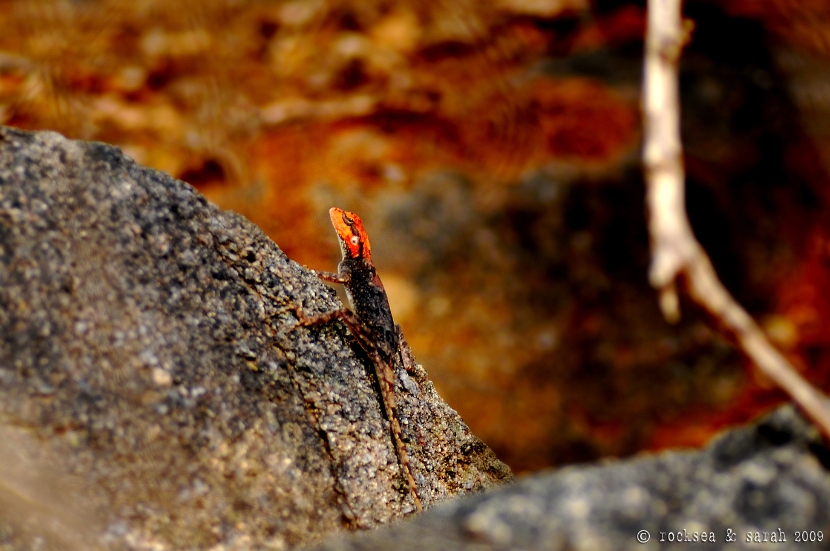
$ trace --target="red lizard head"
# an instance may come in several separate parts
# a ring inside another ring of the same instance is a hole
[[[329,212],[332,223],[339,239],[342,253],[344,258],[363,259],[371,263],[371,249],[368,237],[363,227],[362,221],[358,215],[341,209],[336,207],[332,207]]]

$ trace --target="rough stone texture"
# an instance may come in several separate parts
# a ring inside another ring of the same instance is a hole
[[[102,144],[71,141],[51,132],[31,133],[0,127],[0,549],[275,549],[312,542],[343,528],[373,528],[412,512],[413,502],[399,466],[370,365],[341,324],[290,331],[299,307],[310,315],[339,306],[334,292],[288,258],[259,229],[240,216],[219,210],[188,185],[134,163],[116,148]],[[423,368],[417,365],[413,373],[398,372],[399,411],[412,467],[425,506],[511,480],[512,474],[437,395]]]
[[[332,538],[316,551],[424,550],[462,551],[509,550],[569,550],[592,551],[679,549],[830,549],[830,452],[821,443],[817,432],[787,405],[750,427],[734,430],[719,437],[707,448],[698,452],[668,452],[627,461],[610,462],[602,465],[566,468],[552,473],[525,478],[508,487],[437,507],[409,523],[347,538]],[[682,538],[694,538],[694,532],[714,533],[715,542],[668,541],[681,531]],[[797,542],[795,532],[804,530],[822,533],[823,542]],[[759,532],[759,540],[766,531],[768,543],[746,543],[746,533]],[[639,530],[648,530],[652,537],[646,544],[638,543],[636,537]],[[772,533],[782,529],[787,542],[770,543]],[[738,536],[735,542],[725,541],[729,529]]]

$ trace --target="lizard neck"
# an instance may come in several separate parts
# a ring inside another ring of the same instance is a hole
[[[349,273],[351,281],[357,284],[358,281],[368,282],[376,279],[378,280],[375,267],[372,263],[364,258],[356,258],[344,257],[338,266],[338,270],[342,273],[345,272]]]

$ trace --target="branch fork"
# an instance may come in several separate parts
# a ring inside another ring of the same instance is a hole
[[[681,282],[691,297],[713,317],[761,371],[782,388],[830,440],[830,408],[824,395],[801,376],[785,357],[771,345],[762,330],[720,282],[708,256],[693,234],[685,209],[685,178],[679,129],[678,64],[680,52],[690,36],[694,24],[681,20],[681,0],[649,0],[643,89],[644,139],[643,159],[645,172],[648,225],[652,248],[652,260],[649,276],[650,283],[658,291],[661,308],[668,322],[676,322],[680,317],[677,283]]]

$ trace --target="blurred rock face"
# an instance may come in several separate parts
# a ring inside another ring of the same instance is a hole
[[[333,269],[338,251],[324,214],[333,204],[359,213],[366,222],[397,319],[440,389],[476,431],[518,471],[675,445],[702,445],[718,427],[745,420],[780,400],[782,396],[747,371],[740,358],[688,307],[679,328],[665,325],[646,280],[648,254],[639,163],[639,85],[644,14],[641,4],[614,1],[394,2],[190,2],[173,6],[149,0],[126,5],[95,1],[81,4],[8,3],[1,6],[0,121],[26,128],[56,128],[72,136],[115,142],[137,160],[188,180],[221,206],[243,213],[271,236],[290,257],[318,269]],[[695,1],[684,4],[696,27],[681,66],[689,212],[698,237],[710,253],[723,280],[814,382],[829,381],[830,305],[822,291],[830,283],[826,127],[827,9],[823,2]]]

